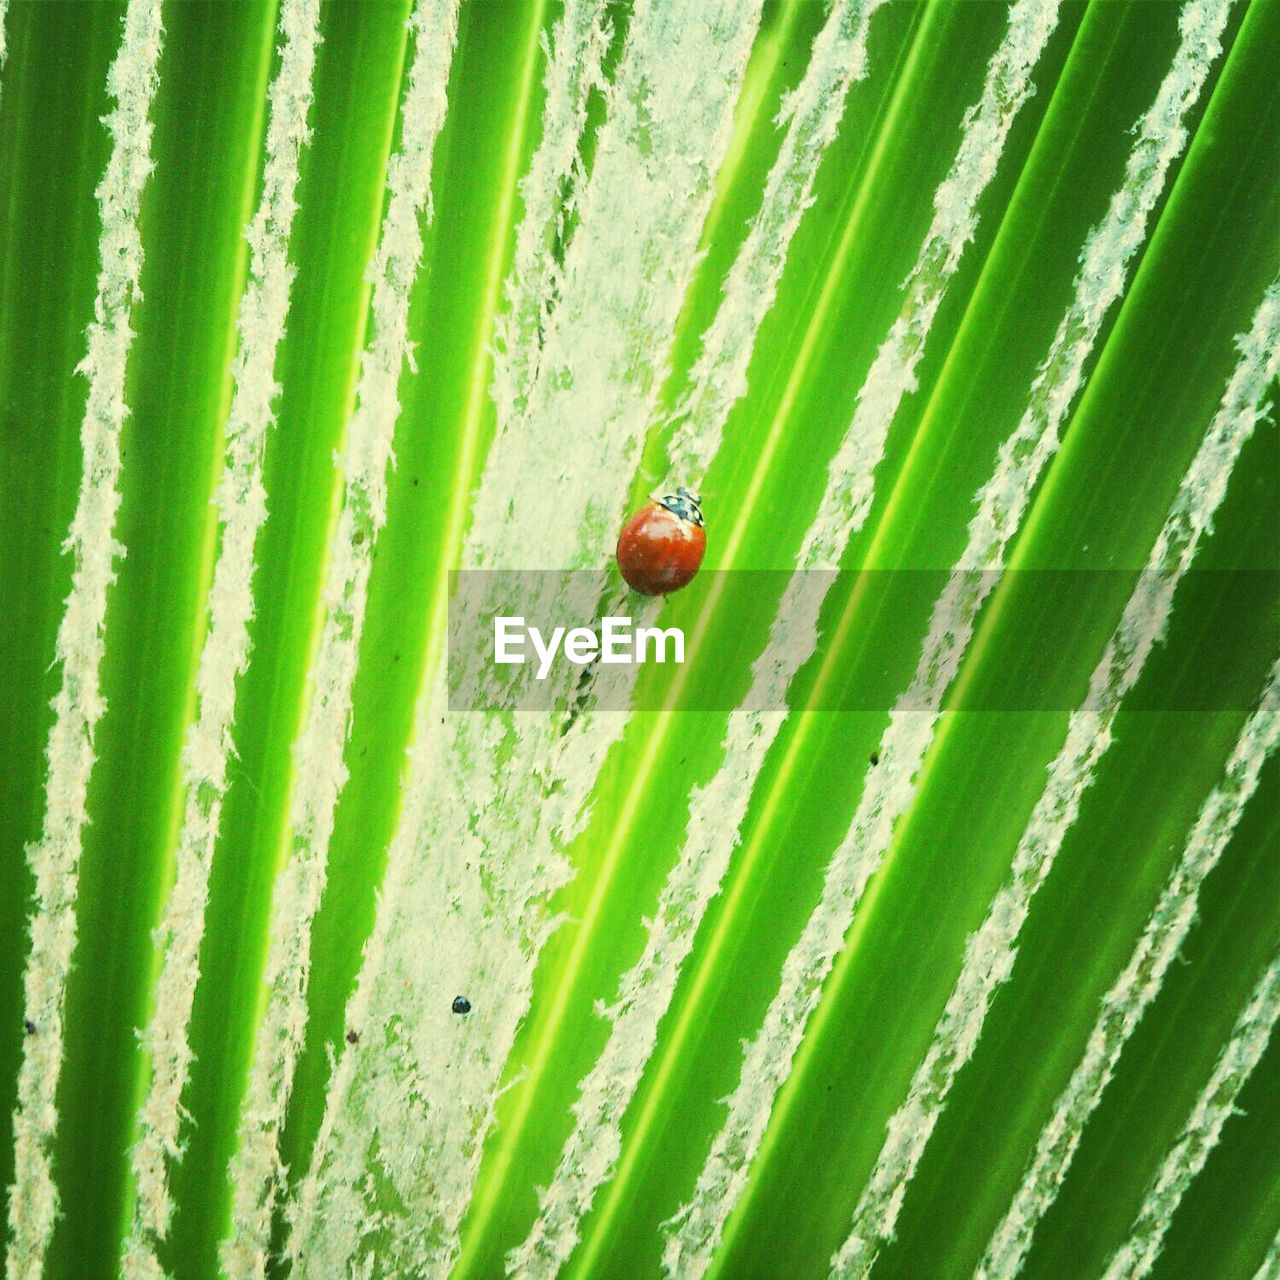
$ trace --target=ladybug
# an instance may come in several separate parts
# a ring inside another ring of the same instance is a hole
[[[457,1015],[467,1015],[471,1010],[471,1003],[467,997],[462,995],[458,995],[452,1000],[451,1011]]]
[[[666,595],[688,585],[702,564],[706,546],[705,524],[698,495],[682,486],[674,493],[656,497],[632,516],[622,530],[617,544],[616,559],[622,576],[630,587],[646,596]]]

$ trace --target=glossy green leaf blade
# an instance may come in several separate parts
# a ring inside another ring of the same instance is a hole
[[[207,907],[209,874],[227,782],[238,679],[247,665],[255,548],[266,513],[261,467],[275,394],[274,365],[287,320],[292,273],[288,260],[300,149],[306,137],[320,6],[287,0],[280,12],[281,64],[269,92],[272,108],[266,134],[261,199],[247,238],[251,248],[250,276],[238,308],[234,387],[227,412],[227,454],[217,496],[221,535],[209,590],[209,618],[195,678],[197,703],[183,748],[182,809],[172,886],[154,938],[161,952],[144,1049],[138,1129],[131,1156],[134,1208],[121,1262],[125,1275],[153,1274],[159,1265],[154,1250],[168,1233],[174,1207],[168,1184],[170,1159],[180,1154],[181,1097],[187,1083],[191,1053],[187,1039]]]
[[[0,1026],[3,1061],[4,1184],[13,1185],[14,1157],[11,1120],[25,1036],[22,1016],[24,963],[29,943],[26,921],[34,887],[23,849],[39,837],[44,811],[45,753],[61,673],[51,664],[65,599],[71,587],[72,561],[61,550],[76,507],[81,467],[80,427],[87,394],[86,382],[73,371],[84,355],[84,331],[92,318],[98,267],[99,210],[93,191],[110,154],[110,138],[98,121],[109,109],[106,76],[118,44],[122,7],[102,4],[59,15],[58,9],[24,4],[5,14],[7,54],[0,87],[0,143],[9,162],[2,167],[3,263],[0,371],[4,387],[4,482],[0,489],[5,557],[0,592],[6,624],[0,631],[6,682],[1,726],[4,766],[0,771],[0,830],[4,851],[3,927],[5,1008],[13,1012]],[[61,139],[64,163],[47,172],[47,135]],[[62,55],[58,41],[78,54],[74,60]]]
[[[81,429],[82,473],[68,544],[75,564],[54,651],[62,674],[48,740],[43,824],[39,840],[27,847],[28,859],[36,881],[24,980],[23,1028],[26,1033],[14,1115],[15,1170],[10,1196],[6,1270],[17,1276],[41,1275],[60,1203],[52,1169],[59,1119],[57,1092],[75,1090],[76,1075],[64,1071],[67,1041],[71,1041],[74,1067],[78,1009],[67,991],[78,931],[94,936],[81,922],[77,907],[92,777],[100,754],[111,759],[111,749],[96,732],[114,683],[106,661],[105,628],[109,588],[125,546],[117,540],[118,528],[128,529],[128,511],[120,521],[126,371],[135,332],[131,323],[144,263],[138,213],[151,162],[151,117],[162,38],[158,3],[139,0],[126,10],[122,41],[109,73],[111,156],[97,192],[100,218],[97,289],[85,356],[75,368],[87,378],[88,392]],[[198,514],[188,538],[200,534]]]

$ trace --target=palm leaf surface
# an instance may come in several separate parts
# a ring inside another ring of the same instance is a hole
[[[9,1024],[0,1033],[13,1127],[7,1267],[11,1275],[489,1275],[1268,1276],[1280,1222],[1276,1113],[1276,534],[1280,505],[1273,403],[1280,346],[1280,8],[1273,0],[750,3],[431,0],[19,3],[3,14],[0,384],[5,388],[3,831]],[[708,569],[689,591],[643,613],[687,629],[688,665],[565,684],[557,713],[451,709],[444,672],[450,568],[600,569],[626,510],[656,484],[699,484],[711,519]]]

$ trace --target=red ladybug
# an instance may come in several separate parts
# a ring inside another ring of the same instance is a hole
[[[633,515],[624,527],[618,540],[616,557],[623,579],[637,592],[649,596],[669,594],[687,585],[698,571],[704,556],[706,544],[705,524],[698,495],[680,486],[675,492],[656,498]]]

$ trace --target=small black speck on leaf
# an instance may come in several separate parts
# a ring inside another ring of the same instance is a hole
[[[461,1015],[467,1015],[471,1010],[471,1003],[467,997],[460,995],[454,998],[452,1002],[451,1009],[454,1014]]]
[[[26,1019],[23,1023],[25,1034],[30,1035],[35,1034],[37,1028],[35,1023],[28,1019]]]
[[[878,765],[880,761],[880,753],[877,751],[873,751],[870,755],[869,760],[871,765],[874,766]]]
[[[351,1029],[346,1032],[345,1040],[349,1044],[355,1045],[359,1040],[359,1034],[355,1029]]]

